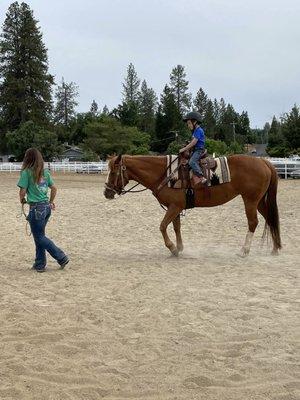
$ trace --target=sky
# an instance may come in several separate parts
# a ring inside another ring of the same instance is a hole
[[[57,84],[64,77],[66,82],[74,82],[79,86],[78,111],[84,112],[89,110],[94,98],[101,109],[106,104],[110,110],[120,104],[122,99],[122,86],[129,63],[133,63],[139,78],[146,81],[148,86],[153,88],[159,97],[168,82],[172,70],[177,64],[184,65],[190,91],[194,97],[201,86],[211,99],[224,97],[226,103],[231,103],[238,112],[247,111],[252,128],[262,128],[265,123],[290,111],[294,104],[300,105],[300,0],[250,0],[95,0],[27,0],[40,26],[44,42],[48,50],[49,72],[54,75]],[[0,23],[2,27],[8,7],[12,1],[0,0]]]

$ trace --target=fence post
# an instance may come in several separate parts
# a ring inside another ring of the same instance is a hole
[[[287,165],[285,161],[285,179],[287,179]]]

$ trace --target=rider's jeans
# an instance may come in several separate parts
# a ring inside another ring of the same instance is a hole
[[[201,177],[203,176],[203,173],[199,164],[199,162],[202,152],[203,154],[203,149],[198,149],[194,151],[189,161],[189,165],[193,172],[196,176]]]
[[[46,251],[60,264],[65,260],[66,256],[64,252],[59,248],[49,239],[45,235],[45,228],[48,221],[51,215],[51,208],[49,202],[42,202],[30,206],[29,214],[27,218],[29,222],[31,230],[34,240],[36,248],[36,255],[35,262],[33,267],[36,269],[43,269],[46,265]]]

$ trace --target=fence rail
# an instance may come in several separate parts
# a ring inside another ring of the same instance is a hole
[[[45,168],[47,168],[51,171],[67,173],[67,172],[84,173],[90,174],[95,173],[105,173],[108,169],[108,162],[45,162]],[[18,163],[14,162],[11,163],[7,162],[2,162],[0,165],[0,172],[12,172],[21,170],[22,163]]]
[[[288,179],[289,178],[300,178],[300,161],[299,159],[285,158],[267,158],[274,166],[275,167],[280,178]]]
[[[45,167],[51,171],[67,173],[76,173],[89,174],[102,173],[107,172],[108,168],[108,163],[103,161],[101,162],[55,162],[45,163]],[[300,160],[287,159],[279,158],[267,158],[275,167],[279,176],[286,179],[289,178],[300,178]],[[12,172],[21,170],[22,163],[16,163],[2,162],[0,165],[0,172]]]

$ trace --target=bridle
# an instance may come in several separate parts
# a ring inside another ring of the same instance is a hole
[[[132,189],[133,189],[139,185],[141,184],[139,183],[135,184],[134,186],[127,190],[125,190],[125,186],[126,186],[129,180],[127,173],[127,169],[123,159],[123,156],[121,156],[120,161],[117,165],[114,165],[114,168],[112,172],[116,173],[115,174],[113,185],[109,185],[108,181],[105,184],[105,188],[109,191],[115,193],[113,194],[123,195],[127,193],[137,193],[142,192],[148,189],[149,188],[145,188],[140,190],[133,191]],[[121,180],[121,184],[119,188],[118,186],[118,181]]]

